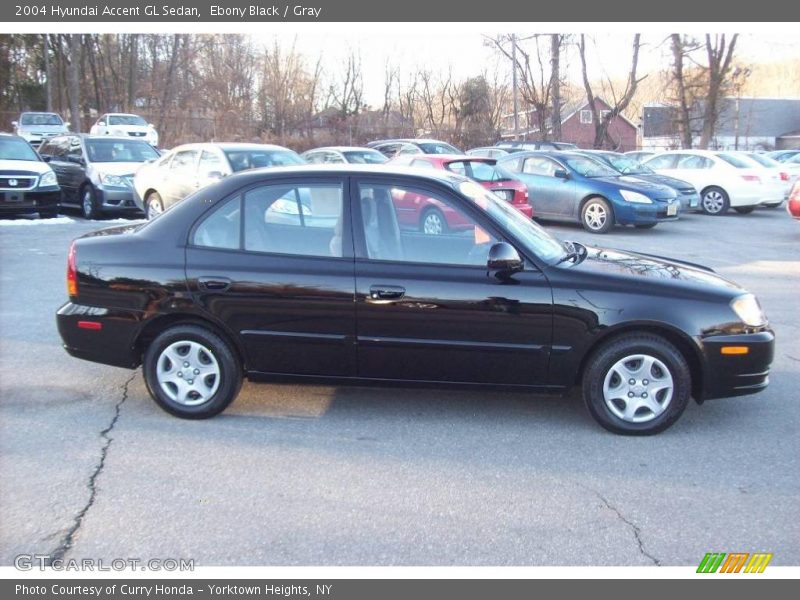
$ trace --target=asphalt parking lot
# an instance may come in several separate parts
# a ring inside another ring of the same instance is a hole
[[[564,398],[507,393],[251,384],[222,416],[203,422],[182,421],[164,413],[149,399],[140,373],[74,360],[61,349],[53,313],[65,299],[65,259],[70,239],[109,223],[80,221],[0,225],[0,564],[11,565],[16,554],[45,554],[75,558],[192,558],[200,565],[697,565],[706,552],[774,552],[773,565],[800,565],[800,320],[797,313],[800,288],[800,226],[781,209],[725,217],[687,216],[649,231],[617,228],[611,235],[595,236],[571,226],[547,226],[562,239],[649,252],[707,264],[758,294],[778,339],[770,387],[760,395],[690,405],[677,425],[656,437],[630,438],[611,435],[593,422],[577,394]]]

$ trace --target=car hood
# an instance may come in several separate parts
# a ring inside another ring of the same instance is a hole
[[[647,182],[665,186],[675,189],[689,189],[687,188],[695,189],[693,185],[683,180],[668,176],[655,173],[649,174],[639,174],[626,176]]]
[[[605,248],[586,246],[587,253],[584,259],[569,267],[574,271],[631,281],[648,282],[700,289],[713,290],[734,296],[745,293],[740,286],[718,275],[710,268],[700,265],[664,257]]]
[[[95,172],[100,173],[118,175],[132,175],[145,163],[137,162],[94,162],[91,166]]]
[[[23,172],[32,172],[41,175],[52,170],[48,163],[41,161],[11,160],[2,159],[0,162],[0,171],[7,171],[16,173]]]
[[[642,179],[637,176],[631,176],[624,175],[617,177],[607,177],[593,178],[592,180],[606,183],[624,189],[646,194],[653,195],[660,198],[667,198],[676,196],[675,190],[668,186]]]

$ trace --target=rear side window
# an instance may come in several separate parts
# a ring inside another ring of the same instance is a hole
[[[653,169],[670,169],[674,168],[676,157],[675,155],[661,155],[653,158],[647,161],[647,166]]]
[[[713,161],[710,159],[705,157],[693,155],[689,155],[679,160],[678,169],[708,169],[713,167]]]
[[[237,196],[221,205],[208,215],[196,229],[193,238],[194,245],[211,248],[228,249],[240,249],[241,213],[241,198]]]

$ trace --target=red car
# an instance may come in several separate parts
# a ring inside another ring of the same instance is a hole
[[[509,173],[496,166],[496,159],[466,155],[401,155],[391,159],[390,164],[406,165],[416,167],[442,169],[463,175],[472,179],[487,189],[511,203],[513,207],[529,218],[533,217],[533,209],[528,200],[528,188],[523,182],[515,178]],[[446,227],[458,230],[460,223],[453,221],[456,215],[449,215],[445,212]],[[420,220],[420,225],[423,230],[429,225],[435,227],[436,223],[427,224],[424,220]],[[428,209],[428,212],[435,215],[434,211]],[[416,200],[409,197],[409,201]]]
[[[800,220],[800,181],[798,181],[794,184],[787,203],[787,210],[792,217],[797,220]]]

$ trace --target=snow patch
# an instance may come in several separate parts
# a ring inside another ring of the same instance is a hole
[[[22,218],[10,220],[4,219],[0,221],[0,227],[26,226],[35,225],[45,225],[52,224],[56,225],[63,224],[69,224],[77,222],[76,220],[65,216],[49,218],[44,219]]]

